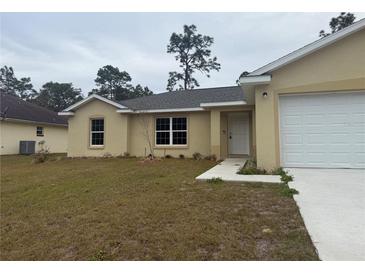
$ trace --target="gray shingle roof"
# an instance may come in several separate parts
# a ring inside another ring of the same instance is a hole
[[[143,110],[166,109],[189,108],[199,108],[201,103],[227,102],[232,101],[239,101],[244,100],[244,93],[241,87],[236,86],[227,87],[209,88],[167,92],[143,97],[125,100],[117,102],[133,110]]]
[[[67,120],[63,117],[58,116],[56,112],[51,111],[47,109],[23,100],[15,96],[0,92],[0,117],[5,118],[9,118],[30,121],[40,123],[45,123],[61,125],[67,125]]]

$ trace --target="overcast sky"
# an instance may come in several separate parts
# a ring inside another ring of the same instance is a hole
[[[85,94],[95,87],[94,81],[98,68],[110,64],[128,72],[131,76],[134,84],[146,85],[156,93],[165,91],[169,71],[178,70],[178,64],[171,54],[165,53],[171,32],[182,32],[183,24],[196,24],[199,33],[214,37],[214,44],[212,48],[212,54],[217,57],[221,67],[220,72],[211,72],[211,79],[197,73],[196,76],[202,87],[208,87],[234,85],[236,80],[243,70],[251,71],[304,45],[318,39],[318,34],[321,29],[329,30],[328,21],[339,13],[40,13],[36,14],[24,13],[3,14],[1,15],[1,65],[13,66],[17,77],[31,77],[34,86],[37,90],[47,81],[70,82],[82,89]],[[365,17],[365,13],[355,13],[357,19]]]

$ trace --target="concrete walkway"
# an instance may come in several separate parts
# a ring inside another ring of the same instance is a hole
[[[272,175],[241,175],[236,173],[245,163],[248,159],[238,158],[228,158],[212,168],[195,178],[196,180],[201,181],[205,181],[214,178],[220,178],[224,181],[233,182],[253,182],[274,183],[281,183],[280,176]]]
[[[299,194],[294,196],[308,231],[314,244],[318,251],[320,259],[325,260],[365,260],[365,169],[319,169],[291,168],[287,169],[294,177],[294,181],[289,183],[289,186],[298,190]]]

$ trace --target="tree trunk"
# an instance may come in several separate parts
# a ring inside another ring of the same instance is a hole
[[[185,70],[185,74],[184,85],[184,89],[187,90],[189,76],[188,73],[188,67],[186,64]]]

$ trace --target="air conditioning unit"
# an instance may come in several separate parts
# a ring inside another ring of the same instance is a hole
[[[35,145],[36,141],[20,141],[19,146],[19,153],[23,155],[27,155],[34,154],[35,152]]]

